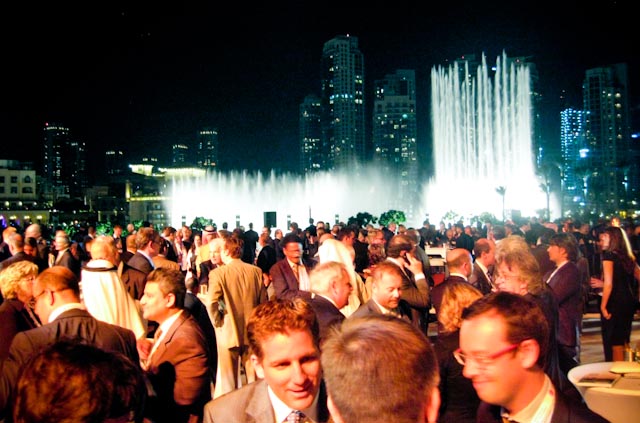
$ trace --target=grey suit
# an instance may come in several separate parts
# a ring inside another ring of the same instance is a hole
[[[13,394],[20,370],[29,359],[39,351],[61,339],[77,339],[108,351],[123,353],[135,363],[139,363],[135,337],[132,331],[124,328],[99,321],[89,314],[86,310],[78,309],[72,309],[64,312],[53,321],[40,327],[18,333],[13,340],[9,352],[9,356],[3,365],[0,377],[0,419],[6,417],[6,413],[10,412]]]
[[[273,423],[275,420],[275,414],[268,395],[267,384],[265,380],[261,380],[245,386],[239,389],[207,403],[204,409],[204,423]],[[318,423],[332,422],[326,404],[326,391],[321,383],[318,402]]]

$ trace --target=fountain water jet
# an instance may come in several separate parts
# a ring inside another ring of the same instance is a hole
[[[527,65],[508,60],[504,52],[496,61],[495,75],[492,79],[484,54],[474,77],[467,60],[462,66],[457,62],[447,68],[433,68],[431,74],[431,94],[435,175],[425,187],[424,203],[429,215],[438,218],[450,211],[464,217],[476,216],[483,212],[489,212],[502,219],[502,197],[495,190],[499,187],[506,187],[505,209],[520,210],[524,216],[535,215],[536,209],[544,208],[546,200],[534,172],[532,148],[532,140],[530,73]]]
[[[310,215],[317,221],[321,220],[333,224],[337,217],[341,221],[346,222],[348,218],[360,212],[368,212],[376,216],[391,209],[402,210],[401,205],[393,204],[396,188],[394,182],[373,167],[363,167],[358,176],[344,172],[320,172],[302,176],[287,174],[278,175],[273,171],[266,175],[256,172],[211,172],[200,178],[186,177],[174,177],[167,209],[170,213],[172,225],[178,227],[184,222],[190,225],[195,217],[211,218],[220,228],[222,222],[229,222],[229,228],[235,228],[237,215],[241,225],[246,228],[251,221],[257,231],[264,223],[264,212],[276,211],[277,227],[287,231],[288,216],[302,228],[306,227]]]

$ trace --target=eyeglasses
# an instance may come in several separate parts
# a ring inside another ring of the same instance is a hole
[[[490,365],[498,358],[507,353],[515,350],[519,347],[520,343],[516,343],[518,344],[513,344],[495,353],[487,355],[479,355],[473,356],[462,353],[461,349],[459,348],[453,352],[454,357],[458,363],[465,367],[469,362],[473,362],[481,368],[485,368]]]

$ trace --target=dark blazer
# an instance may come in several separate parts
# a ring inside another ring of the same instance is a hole
[[[551,278],[551,272],[545,275],[544,278],[554,295],[558,308],[558,329],[556,334],[559,350],[559,356],[561,369],[565,372],[567,372],[578,364],[579,354],[578,347],[580,340],[579,334],[582,327],[582,289],[579,271],[575,263],[571,262],[566,262]]]
[[[144,288],[146,284],[146,277],[153,269],[152,265],[146,257],[140,253],[136,253],[124,264],[121,279],[130,295],[135,299],[140,300],[144,293]]]
[[[16,334],[9,351],[9,356],[4,363],[0,377],[0,419],[10,413],[13,391],[17,382],[19,371],[30,358],[45,347],[65,338],[79,339],[106,351],[122,353],[137,364],[139,360],[134,333],[130,330],[103,322],[96,319],[85,310],[79,309],[72,309],[62,313],[53,321],[40,327]]]
[[[7,268],[12,264],[21,261],[28,261],[38,265],[36,258],[21,251],[8,258],[0,262],[0,271]],[[39,270],[40,272],[40,265]]]
[[[262,270],[263,274],[269,274],[271,268],[277,261],[276,252],[275,248],[269,245],[264,245],[260,251],[257,258],[256,265]]]
[[[62,266],[66,267],[70,270],[79,278],[81,273],[81,265],[80,261],[73,256],[70,249],[68,249],[63,252],[61,257],[56,259],[55,266]]]
[[[348,318],[355,318],[368,316],[373,315],[378,315],[383,314],[382,311],[372,298],[369,301],[362,305],[354,312]],[[411,322],[412,315],[410,306],[404,300],[400,300],[398,308],[398,312],[401,313],[399,317],[407,321]]]
[[[492,289],[492,286],[490,281],[480,267],[476,265],[474,265],[472,274],[469,278],[469,283],[482,292],[483,295],[486,295],[490,293]]]
[[[215,382],[215,378],[217,369],[217,344],[215,332],[210,318],[207,311],[206,307],[198,297],[191,292],[187,292],[185,298],[184,307],[194,318],[198,323],[204,334],[209,348],[210,358],[211,380]]]
[[[210,355],[205,337],[197,322],[187,311],[183,311],[178,318],[169,329],[154,353],[150,357],[148,365],[147,376],[157,396],[149,397],[144,416],[154,421],[178,423],[188,421],[191,415],[201,416],[204,406],[211,398]]]
[[[262,379],[219,397],[207,403],[204,410],[204,423],[273,423],[275,419],[274,411],[269,398],[266,381]],[[327,407],[327,399],[326,390],[322,382],[318,393],[319,397],[317,402],[318,412],[318,423],[323,423],[332,422]]]
[[[320,295],[315,295],[311,301],[311,305],[315,312],[318,321],[320,332],[319,331],[320,343],[325,339],[330,332],[331,327],[341,324],[345,319],[345,315],[341,313],[339,309],[330,301],[326,298]]]
[[[2,366],[2,362],[8,357],[9,349],[11,342],[17,333],[37,327],[37,322],[31,317],[24,304],[19,299],[7,299],[0,306],[0,369]]]
[[[286,258],[278,261],[271,267],[270,274],[276,298],[279,299],[291,299],[296,297],[300,297],[308,301],[311,300],[311,291],[304,291],[299,289],[299,283],[294,274]],[[308,274],[311,270],[303,263]]]
[[[401,299],[405,301],[411,308],[411,320],[413,324],[426,334],[428,326],[427,315],[430,305],[430,292],[427,279],[417,281],[414,275],[407,269],[401,268],[403,276],[402,284]],[[399,267],[395,261],[387,260]]]
[[[556,401],[551,421],[553,423],[608,423],[608,421],[599,415],[590,410],[583,402],[578,402],[572,401],[556,389]],[[481,402],[477,414],[477,423],[503,423],[500,415],[501,407]]]

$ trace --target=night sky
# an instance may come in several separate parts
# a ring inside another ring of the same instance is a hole
[[[366,2],[364,7],[345,6],[345,2],[265,2],[266,6],[253,6],[246,2],[223,11],[215,1],[208,6],[168,6],[151,3],[120,7],[110,4],[75,7],[54,5],[3,6],[2,43],[4,79],[0,117],[4,150],[0,158],[39,160],[44,122],[59,122],[69,127],[75,137],[86,142],[95,161],[94,172],[100,171],[105,149],[122,148],[131,162],[144,154],[169,159],[170,145],[178,141],[194,145],[197,131],[205,126],[218,127],[223,167],[236,169],[291,171],[297,167],[298,106],[307,94],[320,94],[320,65],[323,43],[340,34],[357,36],[364,56],[369,101],[374,81],[399,68],[415,69],[418,80],[418,126],[423,158],[428,158],[429,132],[429,75],[431,68],[467,53],[486,54],[491,64],[504,49],[508,56],[529,56],[538,67],[544,109],[542,113],[545,139],[558,140],[560,100],[564,89],[570,106],[581,107],[581,86],[586,69],[622,62],[628,63],[632,104],[638,110],[639,60],[638,35],[629,2],[599,1],[592,5],[582,2],[439,2],[447,5],[432,6],[430,2]],[[332,18],[329,9],[345,13],[348,17]]]

